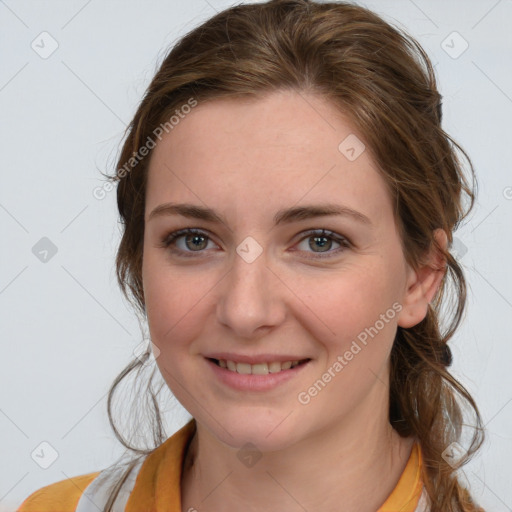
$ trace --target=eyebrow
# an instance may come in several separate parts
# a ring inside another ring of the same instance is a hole
[[[372,223],[368,217],[357,211],[342,205],[334,204],[323,204],[319,205],[312,205],[282,209],[277,212],[274,217],[274,225],[285,224],[318,217],[329,216],[343,216],[348,217],[365,225],[372,226]],[[226,224],[225,220],[217,213],[214,210],[200,206],[186,203],[164,203],[154,208],[148,216],[148,222],[152,219],[157,217],[169,215],[178,215],[189,218],[197,219],[209,222]]]

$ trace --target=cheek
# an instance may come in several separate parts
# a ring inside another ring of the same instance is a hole
[[[317,413],[334,418],[340,418],[354,409],[374,390],[387,383],[388,362],[396,331],[397,313],[391,286],[369,271],[356,278],[352,274],[326,286],[323,294],[311,295],[311,300],[323,321],[334,334],[325,334],[327,328],[319,329],[319,320],[313,320],[306,327],[317,341],[323,345],[323,351],[313,378],[306,382],[297,397],[300,404],[311,404]]]
[[[337,275],[331,275],[327,278],[311,280],[296,280],[296,287],[300,290],[308,290],[307,294],[302,294],[301,300],[308,306],[305,319],[308,323],[308,329],[327,344],[337,349],[342,349],[361,334],[360,339],[364,339],[364,333],[376,325],[383,337],[393,337],[396,312],[393,308],[393,304],[398,296],[394,286],[388,277],[378,265],[373,266],[369,265],[364,267],[347,269]],[[381,315],[386,317],[381,321]]]
[[[168,351],[178,347],[184,342],[194,337],[200,331],[202,323],[198,318],[205,314],[208,293],[215,284],[211,276],[174,267],[171,272],[169,265],[165,261],[165,256],[148,251],[144,254],[143,265],[143,282],[147,316],[152,340],[162,352]]]

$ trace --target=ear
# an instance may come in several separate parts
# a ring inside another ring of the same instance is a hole
[[[435,295],[445,274],[446,268],[446,259],[433,243],[430,252],[426,255],[425,262],[417,269],[413,269],[408,265],[408,274],[406,288],[402,301],[402,309],[398,317],[398,325],[404,328],[409,328],[414,326],[421,322],[426,316],[429,304]],[[446,250],[447,246],[447,237],[446,232],[442,229],[436,229],[434,232],[434,237],[440,247]]]

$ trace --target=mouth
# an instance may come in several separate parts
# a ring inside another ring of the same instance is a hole
[[[252,364],[223,359],[207,358],[207,359],[215,364],[219,367],[234,373],[246,375],[262,375],[275,374],[290,370],[307,363],[312,359],[308,358],[300,360],[291,360],[282,362],[278,361],[272,361]]]

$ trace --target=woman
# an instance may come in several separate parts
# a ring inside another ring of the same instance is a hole
[[[441,128],[441,100],[429,58],[415,41],[364,8],[344,3],[319,3],[302,0],[275,0],[262,4],[236,6],[221,12],[188,34],[171,50],[151,83],[131,123],[117,167],[117,199],[124,230],[117,257],[118,282],[148,322],[153,345],[115,380],[109,396],[109,418],[114,391],[124,377],[146,364],[152,350],[161,378],[194,419],[167,440],[155,400],[154,449],[143,451],[129,463],[48,486],[26,499],[18,511],[67,510],[185,511],[202,510],[415,511],[447,512],[480,510],[455,473],[481,446],[484,436],[478,409],[468,391],[446,370],[452,359],[447,343],[460,323],[467,291],[461,267],[449,252],[453,231],[470,211],[475,197],[456,152],[466,157],[474,181],[470,158]],[[440,328],[440,313],[450,278],[456,292],[446,330]],[[474,430],[469,443],[461,441],[465,409],[474,413]],[[110,419],[120,442],[130,447]]]

